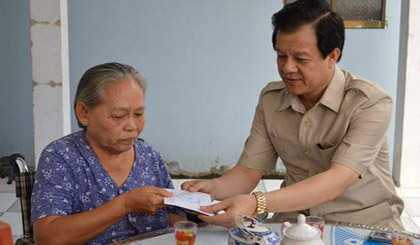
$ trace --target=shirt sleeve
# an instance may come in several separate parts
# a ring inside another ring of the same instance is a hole
[[[353,169],[362,177],[363,175],[378,156],[379,151],[384,147],[384,141],[386,141],[387,130],[389,125],[392,113],[392,100],[390,97],[379,94],[376,98],[371,98],[359,106],[355,111],[350,122],[347,133],[338,147],[332,158],[332,162],[340,163]]]
[[[263,109],[264,105],[264,89],[260,95],[259,102],[256,108],[250,135],[245,143],[244,149],[239,159],[238,165],[254,169],[265,171],[271,170],[275,168],[278,156],[274,148],[267,132]]]
[[[40,157],[34,184],[33,193],[31,199],[31,221],[32,223],[37,219],[52,215],[60,215],[65,216],[71,214],[73,202],[72,194],[74,190],[74,183],[67,165],[62,157],[56,152],[54,148],[49,146],[43,152]]]

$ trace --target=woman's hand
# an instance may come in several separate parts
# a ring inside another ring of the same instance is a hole
[[[116,223],[129,213],[137,212],[144,214],[152,214],[166,206],[163,202],[164,197],[169,197],[174,195],[162,188],[151,186],[144,186],[132,190],[121,195],[94,209],[80,213],[73,214],[65,216],[59,215],[52,215],[37,219],[34,223],[34,230],[35,240],[40,244],[83,244],[92,239],[107,229],[112,225]],[[183,217],[178,217],[174,214],[169,216],[172,222],[180,219]]]
[[[202,220],[208,223],[223,226],[229,228],[236,226],[234,219],[235,214],[241,214],[251,216],[256,209],[257,203],[254,195],[250,194],[241,194],[225,200],[219,203],[209,206],[205,206],[201,207],[201,211],[202,210],[209,213],[214,213],[217,215],[213,216],[199,215],[198,217]],[[226,212],[220,215],[216,213],[222,210]]]
[[[151,215],[155,213],[166,206],[164,203],[164,197],[171,197],[173,194],[165,190],[165,189],[153,186],[143,186],[145,187],[140,187],[132,190],[126,193],[124,204],[128,214],[133,212]]]

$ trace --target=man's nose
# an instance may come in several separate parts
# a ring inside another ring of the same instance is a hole
[[[296,72],[296,70],[297,70],[295,61],[292,58],[288,57],[284,60],[283,64],[281,64],[281,71],[285,73]]]

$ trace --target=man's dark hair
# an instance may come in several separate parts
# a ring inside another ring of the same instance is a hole
[[[289,34],[295,32],[302,26],[308,24],[312,24],[316,34],[318,48],[322,54],[324,59],[337,47],[341,52],[338,61],[340,60],[344,45],[345,37],[345,27],[342,18],[336,13],[332,11],[328,3],[324,0],[299,0],[292,3],[287,4],[279,11],[272,16],[273,33],[272,40],[274,49],[276,49],[276,42],[277,32]]]

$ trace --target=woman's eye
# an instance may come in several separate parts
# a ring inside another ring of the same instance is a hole
[[[113,118],[119,120],[124,118],[124,115],[114,115]]]

